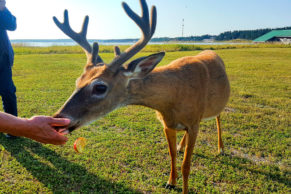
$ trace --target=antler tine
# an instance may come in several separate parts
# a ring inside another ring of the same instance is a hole
[[[114,49],[115,56],[119,56],[121,53],[120,48],[117,46],[115,46]]]
[[[145,34],[149,33],[149,32],[151,29],[147,27],[151,27],[148,25],[150,24],[149,21],[150,20],[149,16],[149,12],[147,4],[145,0],[141,0],[140,3],[140,4],[142,8],[142,21],[143,21],[146,28],[143,29]]]
[[[87,16],[85,17],[82,28],[79,34],[72,30],[69,23],[68,11],[66,9],[64,12],[64,21],[62,24],[54,15],[53,19],[55,23],[61,31],[62,31],[68,36],[80,45],[85,51],[87,55],[92,53],[92,48],[86,38],[88,25],[89,21],[89,17]]]
[[[151,37],[152,37],[156,29],[157,19],[157,13],[156,8],[154,5],[151,10],[151,24],[150,22],[151,30]]]
[[[87,35],[87,31],[89,22],[89,16],[85,16],[82,27],[82,31],[81,29],[80,34],[81,35],[82,35],[85,39]]]
[[[123,7],[128,16],[138,25],[142,32],[142,36],[140,40],[133,45],[127,49],[126,48],[125,52],[117,56],[109,65],[110,66],[118,67],[132,57],[137,53],[144,47],[145,47],[155,32],[157,15],[155,6],[152,7],[151,12],[151,19],[149,19],[149,13],[147,4],[145,0],[140,0],[140,3],[142,11],[142,17],[138,16],[124,1],[122,4]]]

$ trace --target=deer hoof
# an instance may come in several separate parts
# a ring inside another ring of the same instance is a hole
[[[170,190],[175,189],[176,186],[174,185],[166,184],[165,188]]]
[[[225,155],[224,151],[221,147],[218,152],[218,155]]]
[[[183,153],[183,149],[179,144],[177,147],[177,153]]]

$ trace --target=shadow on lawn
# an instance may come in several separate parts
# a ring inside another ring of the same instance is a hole
[[[277,167],[276,170],[272,170],[266,166],[268,166],[269,165],[260,164],[256,164],[252,161],[248,159],[239,157],[238,156],[234,156],[230,154],[224,153],[226,154],[214,156],[214,158],[210,158],[204,155],[195,153],[196,158],[197,157],[208,159],[219,163],[222,165],[230,166],[237,169],[242,170],[246,170],[253,174],[259,174],[264,175],[270,179],[279,183],[281,183],[287,186],[287,187],[291,187],[291,183],[289,178],[287,176],[281,175],[280,171]],[[250,164],[257,165],[261,167],[259,168],[249,167],[251,166]]]
[[[54,151],[47,148],[38,143],[25,138],[21,138],[14,140],[7,140],[4,136],[0,134],[0,141],[4,148],[25,168],[39,181],[43,184],[53,192],[62,193],[76,192],[95,193],[140,193],[139,191],[133,190],[120,184],[114,183],[99,177],[87,171],[85,167],[79,165],[71,162],[65,159]],[[46,164],[42,162],[35,158],[31,153],[38,155],[41,158],[43,158],[51,164]]]
[[[87,171],[88,170],[84,167],[67,160],[52,150],[45,147],[40,144],[25,138],[20,138],[14,141],[8,140],[2,135],[0,133],[0,141],[2,146],[25,168],[33,175],[33,177],[43,184],[53,192],[56,193],[81,192],[90,193],[140,193],[140,191],[125,187],[123,184],[113,183]],[[270,170],[261,168],[252,168],[247,166],[253,162],[245,158],[242,158],[228,154],[221,156],[208,157],[202,154],[195,153],[194,157],[202,158],[220,163],[222,165],[230,166],[242,170],[246,170],[254,174],[261,174],[273,180],[284,184],[288,187],[291,187],[290,180],[286,177],[282,176],[278,171],[274,171],[270,172]],[[35,158],[35,155],[47,161],[44,163]],[[190,188],[190,193],[200,192]],[[181,192],[180,186],[174,190]]]

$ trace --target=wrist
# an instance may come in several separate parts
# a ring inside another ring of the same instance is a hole
[[[8,128],[8,133],[16,136],[23,136],[26,132],[26,131],[29,127],[30,124],[29,123],[28,119],[22,118],[17,118],[17,120],[16,120],[14,125],[13,128],[9,129]]]

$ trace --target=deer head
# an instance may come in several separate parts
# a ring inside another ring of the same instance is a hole
[[[148,8],[145,0],[140,0],[142,15],[141,17],[136,14],[132,10],[127,4],[123,2],[122,5],[128,16],[138,25],[142,32],[142,36],[140,40],[130,47],[121,53],[119,47],[114,48],[115,58],[108,64],[104,63],[100,56],[98,54],[99,48],[98,43],[94,42],[92,47],[86,38],[89,17],[86,15],[81,32],[77,33],[72,30],[69,24],[68,11],[65,9],[64,16],[64,22],[60,23],[56,17],[53,17],[55,24],[68,36],[79,44],[84,50],[87,56],[87,63],[85,66],[83,74],[76,80],[76,88],[72,95],[55,115],[57,117],[67,118],[71,119],[71,123],[68,129],[70,132],[83,125],[101,117],[117,108],[128,104],[128,92],[129,94],[128,86],[129,82],[138,79],[142,79],[153,70],[156,65],[161,61],[165,54],[164,52],[154,54],[146,57],[142,57],[125,64],[128,60],[141,50],[149,41],[155,32],[157,15],[155,7],[153,5],[150,19]]]

